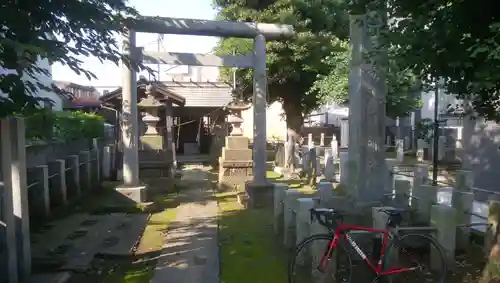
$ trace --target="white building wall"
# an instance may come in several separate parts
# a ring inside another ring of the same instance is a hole
[[[423,106],[421,110],[421,119],[434,119],[434,114],[435,92],[433,91],[429,92],[422,92],[421,96],[423,102]],[[453,95],[450,95],[444,92],[444,89],[439,91],[438,113],[441,113],[441,111],[444,111],[449,104],[456,105],[454,104],[460,103],[458,99]]]
[[[268,106],[266,116],[266,131],[268,140],[272,140],[273,137],[282,140],[286,140],[286,122],[285,118],[283,114],[284,113],[281,102],[275,102]],[[242,117],[244,121],[242,124],[243,135],[253,140],[253,129],[254,125],[253,112],[253,106],[247,110],[242,112]]]
[[[51,67],[47,59],[42,59],[38,61],[38,66],[44,68],[49,71],[49,75],[39,74],[38,78],[37,78],[39,82],[49,87],[51,86],[52,82],[52,76]],[[62,110],[62,100],[60,96],[55,93],[51,91],[39,90],[37,94],[38,97],[43,97],[51,99],[53,102],[53,109],[58,111]],[[29,80],[34,81],[36,80],[26,75],[23,78],[23,80]],[[0,68],[0,73],[6,73],[10,71],[5,69]],[[7,95],[0,92],[0,96],[1,95],[5,97]]]

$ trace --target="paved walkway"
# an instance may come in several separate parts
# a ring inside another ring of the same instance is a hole
[[[172,222],[165,238],[163,253],[160,257],[151,283],[219,283],[219,270],[217,228],[217,214],[218,210],[216,200],[212,198],[213,194],[208,177],[207,167],[199,166],[191,166],[183,170],[183,179],[192,183],[186,193],[185,201],[177,209],[176,220]]]

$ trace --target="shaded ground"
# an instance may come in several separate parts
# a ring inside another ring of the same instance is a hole
[[[54,277],[71,277],[69,282],[73,283],[94,282],[148,282],[152,275],[154,267],[148,259],[154,257],[155,252],[161,250],[164,235],[170,221],[174,216],[182,185],[161,178],[147,181],[150,189],[149,194],[152,202],[147,205],[137,205],[113,190],[115,184],[107,184],[100,190],[74,204],[68,209],[61,211],[55,215],[53,220],[43,225],[36,225],[32,232],[33,262],[33,268],[35,273],[30,282],[53,282]]]

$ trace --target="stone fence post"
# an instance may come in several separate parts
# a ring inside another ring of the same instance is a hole
[[[56,159],[56,160],[48,164],[49,176],[49,189],[51,201],[51,204],[58,206],[59,205],[67,205],[67,198],[66,175],[66,168],[64,159]]]
[[[484,240],[484,248],[486,259],[490,256],[491,249],[492,249],[499,239],[500,226],[500,201],[494,200],[489,200],[488,223],[489,225],[487,229]]]
[[[273,199],[274,203],[273,207],[274,223],[274,230],[275,234],[279,235],[283,231],[284,203],[285,193],[288,189],[288,187],[284,184],[279,183],[275,183],[274,186],[274,195]]]
[[[51,210],[50,195],[49,174],[48,165],[40,165],[33,168],[30,168],[31,176],[29,183],[30,183],[28,190],[30,211],[31,215],[39,213],[45,217],[50,216]]]
[[[457,224],[455,220],[457,215],[456,209],[444,204],[439,204],[435,205],[432,205],[430,214],[431,226],[436,229],[435,236],[436,239],[443,249],[448,268],[453,269],[455,264],[456,233],[456,228]],[[436,269],[440,268],[440,257],[439,252],[432,246],[430,255],[431,257],[431,268]]]
[[[396,204],[404,208],[409,206],[410,195],[411,187],[411,183],[409,180],[403,179],[395,179],[394,184],[395,197],[394,198]]]
[[[90,152],[88,151],[82,151],[79,153],[80,163],[80,183],[83,191],[89,191],[92,187],[92,178],[91,163],[91,159]]]
[[[112,151],[110,146],[104,146],[103,150],[102,167],[102,175],[103,179],[108,180],[111,178],[112,165],[111,162],[112,154],[111,150]]]
[[[0,242],[3,246],[0,247],[0,266],[1,270],[0,274],[5,274],[9,283],[19,283],[18,266],[17,244],[16,235],[16,218],[14,214],[13,191],[13,184],[12,163],[13,159],[12,154],[11,124],[8,117],[0,121],[1,167],[3,186],[0,186],[3,193],[3,203],[0,204],[3,225],[0,225],[0,236],[6,240]]]
[[[25,131],[25,123],[23,118],[15,117],[8,118],[10,125],[10,134],[12,155],[11,153],[12,192],[13,210],[16,221],[17,255],[19,274],[20,279],[25,279],[31,274],[31,251],[30,232],[29,209],[27,189],[26,154]]]
[[[80,160],[79,155],[71,155],[66,158],[67,166],[67,167],[71,169],[67,175],[66,176],[67,180],[69,178],[70,182],[69,183],[71,187],[68,189],[75,192],[74,193],[77,197],[81,195],[81,189],[82,191],[80,180]]]
[[[340,179],[340,183],[344,185],[347,185],[347,175],[348,177],[347,171],[348,157],[348,153],[346,150],[342,150],[340,151],[339,152],[339,159]]]
[[[294,247],[295,243],[296,229],[296,223],[297,199],[303,197],[303,193],[301,191],[294,189],[288,189],[285,193],[284,199],[283,212],[284,226],[283,224],[284,244],[287,249]]]
[[[310,226],[311,222],[310,217],[310,210],[315,207],[315,203],[314,199],[310,198],[298,198],[296,208],[296,246],[300,243],[306,238],[310,236]]]
[[[412,191],[413,200],[412,205],[413,207],[413,203],[416,203],[417,215],[417,221],[425,224],[429,223],[430,219],[430,211],[432,206],[437,204],[437,195],[438,189],[436,186],[428,185],[421,185],[418,190]]]
[[[457,213],[456,224],[459,225],[471,225],[471,218],[470,214],[473,209],[474,194],[471,192],[467,192],[459,191],[453,188],[451,202],[451,206],[456,209]],[[470,235],[471,229],[470,227],[456,227],[456,243],[458,249],[462,249],[466,248],[469,244]]]

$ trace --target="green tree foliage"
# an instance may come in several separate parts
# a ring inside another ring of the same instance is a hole
[[[104,118],[98,115],[91,113],[87,113],[79,111],[53,111],[45,109],[40,109],[31,114],[26,117],[26,137],[28,141],[43,141],[58,140],[66,142],[85,139],[99,138],[104,136]]]
[[[394,51],[391,55],[400,67],[412,69],[424,83],[430,84],[434,82],[436,78],[441,78],[446,93],[455,94],[460,98],[464,98],[470,101],[475,111],[486,119],[500,121],[500,13],[500,2],[493,0],[480,1],[418,0],[368,0],[368,4],[376,5],[386,1],[389,18],[393,20],[389,30],[386,35],[385,42],[394,47]],[[474,282],[483,283],[497,282],[500,277],[500,238],[496,235],[488,245],[492,248],[481,278],[473,278]]]
[[[377,5],[381,2],[387,2],[387,11],[392,23],[386,37],[386,42],[395,48],[391,57],[403,68],[412,69],[424,83],[432,84],[437,76],[444,80],[444,87],[447,93],[455,94],[460,98],[469,99],[477,112],[485,118],[500,121],[500,114],[498,107],[500,100],[500,39],[498,35],[500,31],[500,2],[492,0],[478,2],[474,1],[458,1],[438,0],[434,1],[416,0],[367,0],[369,4]]]
[[[0,7],[0,24],[1,28],[0,45],[0,66],[11,71],[0,73],[0,91],[9,96],[0,100],[0,117],[14,113],[30,113],[38,104],[35,94],[41,89],[46,90],[52,90],[53,86],[44,85],[36,79],[41,74],[48,75],[50,71],[38,67],[36,63],[39,58],[48,59],[50,63],[59,62],[67,66],[77,73],[86,75],[89,79],[96,77],[92,72],[83,68],[82,61],[78,56],[93,56],[103,61],[119,62],[120,54],[117,48],[116,35],[115,31],[122,30],[122,24],[126,17],[132,17],[138,14],[135,10],[127,5],[126,0],[89,0],[39,1],[17,0],[19,1],[3,1]]]
[[[326,75],[329,71],[329,66],[323,59],[339,48],[343,39],[347,39],[348,33],[348,26],[347,3],[343,0],[319,0],[315,1],[299,0],[270,0],[262,1],[224,0],[214,0],[214,5],[219,11],[217,17],[223,20],[248,21],[290,24],[295,27],[297,34],[296,38],[280,41],[267,42],[267,61],[269,102],[278,101],[283,103],[289,129],[299,133],[303,120],[303,115],[318,107],[322,100],[319,92],[311,89],[319,74]],[[253,49],[251,40],[229,38],[221,40],[215,51],[220,54],[244,53]],[[237,70],[238,84],[245,96],[250,98],[252,91],[252,70]],[[222,79],[231,80],[229,70],[224,70],[221,75]]]
[[[395,65],[395,60],[389,61],[387,80],[388,87],[387,102],[387,116],[394,118],[400,116],[407,116],[412,111],[421,107],[422,103],[418,86],[417,76],[413,74],[410,70],[403,70]],[[348,80],[350,68],[350,57],[349,44],[345,42],[340,45],[342,49],[334,52],[329,56],[325,58],[325,62],[330,68],[330,72],[326,75],[320,75],[314,85],[312,89],[320,93],[320,96],[326,103],[331,102],[341,105],[348,103]]]

